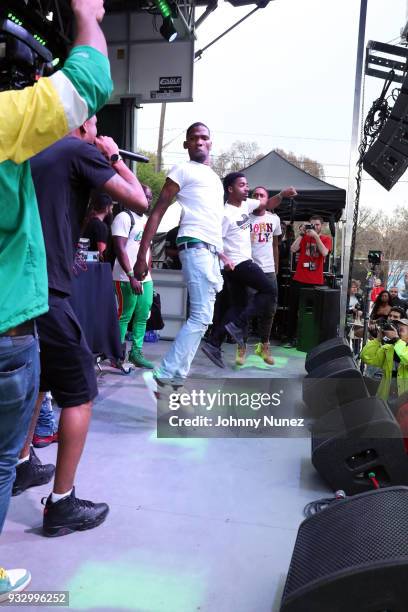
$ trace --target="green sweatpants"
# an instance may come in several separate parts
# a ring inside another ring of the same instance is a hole
[[[118,301],[118,311],[121,342],[124,342],[129,322],[133,314],[132,337],[132,348],[142,349],[144,336],[146,328],[146,324],[152,304],[153,298],[153,281],[147,281],[143,283],[143,293],[138,295],[133,293],[129,282],[118,281],[114,281],[115,289]]]

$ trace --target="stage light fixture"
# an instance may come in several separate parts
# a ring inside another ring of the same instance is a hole
[[[178,34],[177,30],[175,28],[171,17],[165,17],[167,18],[163,18],[163,23],[159,30],[161,34],[168,42],[172,42],[177,38]]]
[[[156,5],[161,14],[163,19],[163,23],[159,30],[162,36],[169,42],[173,42],[177,38],[178,34],[173,22],[173,11],[169,3],[165,0],[155,0]]]

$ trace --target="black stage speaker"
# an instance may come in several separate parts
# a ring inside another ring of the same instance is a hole
[[[318,318],[316,314],[318,310],[318,295],[313,285],[309,288],[301,288],[299,298],[299,308],[297,334],[297,350],[307,352],[319,343],[320,336],[319,323]]]
[[[343,337],[337,338],[332,338],[323,342],[311,350],[306,356],[305,367],[306,371],[309,372],[334,359],[346,356],[352,357],[352,350],[347,340]]]
[[[331,410],[337,407],[350,402],[356,399],[362,399],[369,396],[363,377],[356,365],[353,357],[341,357],[326,363],[311,371],[303,380],[303,400],[308,408],[308,412],[312,417],[319,418]]]
[[[326,509],[303,521],[299,528],[281,603],[280,612],[408,612],[408,530],[405,525],[408,514],[408,487],[392,487],[361,494],[335,502]]]
[[[348,495],[351,495],[372,489],[374,485],[368,474],[374,473],[380,487],[395,485],[408,485],[408,458],[404,447],[401,429],[385,402],[379,398],[372,397],[364,399],[360,399],[329,412],[313,424],[312,435],[312,464],[334,492],[342,488]]]
[[[402,85],[401,89],[390,116],[383,127],[377,139],[365,154],[363,161],[363,168],[367,172],[386,189],[390,190],[402,176],[408,166],[408,77],[406,77]]]
[[[319,341],[322,342],[337,337],[340,317],[340,289],[333,289],[325,286],[316,288],[317,300],[317,322],[319,326]]]
[[[290,293],[291,275],[289,268],[282,265],[277,276],[278,290],[278,302],[272,329],[272,336],[280,339],[288,337],[288,324],[289,302]]]
[[[297,336],[298,340],[297,346],[298,350],[307,352],[316,346],[321,342],[337,337],[339,321],[340,289],[332,289],[325,286],[318,287],[312,286],[309,288],[301,288],[300,293]]]

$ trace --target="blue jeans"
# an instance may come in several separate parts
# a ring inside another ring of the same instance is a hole
[[[58,430],[58,426],[56,423],[55,415],[52,407],[51,394],[50,392],[46,392],[43,401],[41,405],[39,416],[37,421],[34,434],[40,437],[47,437],[51,436]]]
[[[179,254],[182,265],[183,276],[187,285],[190,303],[189,317],[178,333],[171,347],[162,360],[161,364],[154,372],[155,376],[162,379],[183,379],[187,376],[201,340],[208,326],[212,321],[214,306],[216,295],[222,288],[223,281],[220,271],[218,256],[203,248],[201,249],[192,248],[182,250]]]
[[[15,467],[27,435],[39,388],[39,373],[40,369],[38,339],[30,335],[20,337],[0,336],[0,533],[4,523],[10,500],[12,487],[15,477]]]

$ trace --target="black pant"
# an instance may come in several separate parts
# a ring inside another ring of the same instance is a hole
[[[235,267],[233,271],[226,271],[224,275],[229,287],[231,301],[231,305],[221,322],[215,325],[210,337],[210,342],[216,346],[221,346],[225,335],[225,324],[231,321],[244,330],[247,328],[248,322],[251,316],[265,314],[273,308],[273,303],[276,309],[277,284],[267,277],[260,267],[251,260],[246,260]],[[248,287],[253,289],[257,292],[250,296],[248,294]]]
[[[289,310],[288,317],[288,340],[294,340],[297,336],[298,314],[299,306],[300,290],[303,288],[313,288],[315,285],[300,282],[292,279],[291,283],[290,292]]]

